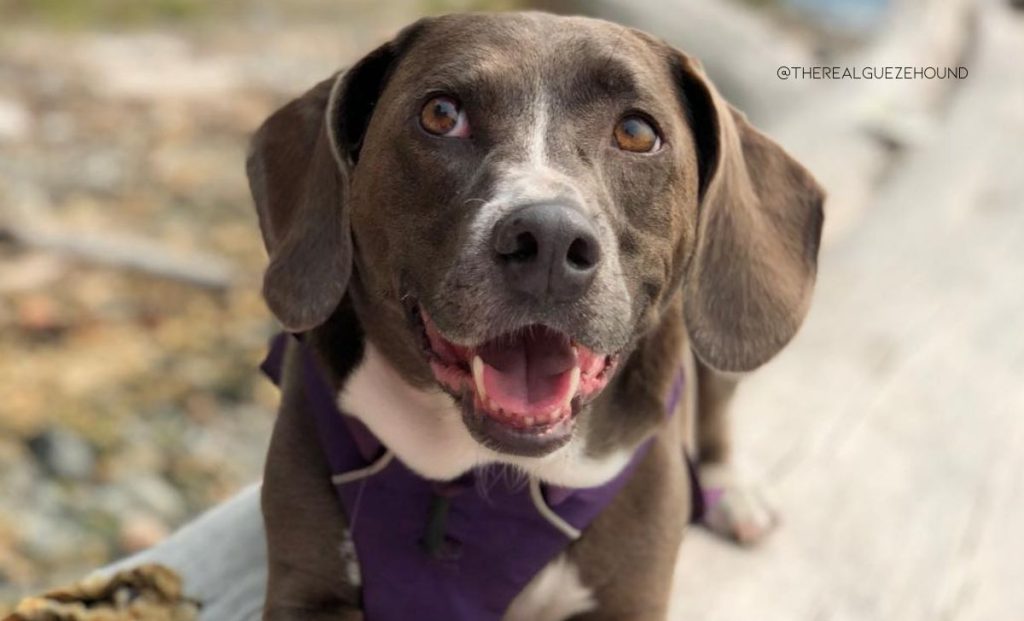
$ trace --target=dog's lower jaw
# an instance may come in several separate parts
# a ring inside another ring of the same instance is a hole
[[[338,397],[338,405],[342,411],[361,420],[400,461],[419,475],[432,480],[451,480],[477,467],[495,464],[507,464],[548,483],[564,487],[581,488],[598,486],[612,479],[626,466],[633,451],[627,448],[613,451],[599,458],[586,455],[585,434],[575,433],[565,445],[542,457],[517,456],[492,450],[474,439],[464,423],[460,409],[452,398],[438,388],[420,389],[410,385],[371,342],[367,341],[362,361],[349,377]]]

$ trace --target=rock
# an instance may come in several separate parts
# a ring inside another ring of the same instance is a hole
[[[23,497],[33,491],[40,482],[40,471],[26,447],[17,439],[0,439],[0,464],[4,464],[0,471],[0,490],[3,490],[6,497],[11,499]],[[4,515],[6,507],[0,507],[0,516]]]
[[[67,263],[60,258],[39,252],[31,252],[18,255],[12,258],[5,258],[0,267],[0,293],[9,294],[35,290],[41,290],[55,282],[67,272]]]
[[[17,326],[27,333],[35,337],[57,337],[67,330],[68,326],[64,319],[59,304],[51,294],[37,292],[23,297],[16,306]]]
[[[96,463],[95,451],[90,444],[72,431],[61,428],[54,428],[45,431],[29,440],[28,446],[43,468],[58,478],[73,480],[86,480],[92,477]]]
[[[52,567],[59,564],[72,562],[80,557],[83,547],[83,533],[64,517],[53,515],[48,512],[32,511],[19,526],[18,536],[21,542],[19,546],[32,561],[44,567]]]
[[[67,112],[58,111],[48,113],[41,117],[39,132],[41,141],[46,144],[53,146],[66,144],[76,137],[77,125],[75,118]]]
[[[0,98],[0,142],[13,142],[25,140],[30,134],[32,127],[32,118],[28,110],[19,102],[10,99]]]
[[[142,34],[106,34],[93,37],[82,45],[79,58],[85,71],[92,75],[90,86],[96,94],[114,99],[163,100],[178,98],[210,100],[227,96],[242,85],[242,77],[229,57],[196,54],[196,49],[190,41],[167,33],[146,33]]]
[[[121,550],[126,553],[134,553],[152,547],[168,536],[170,531],[168,526],[159,518],[149,513],[136,512],[125,517],[120,526],[118,537],[118,544]]]
[[[93,190],[103,192],[113,192],[123,182],[125,174],[125,164],[123,156],[115,151],[111,150],[96,149],[95,151],[86,155],[82,163],[85,185]]]
[[[186,503],[177,489],[161,476],[154,474],[140,473],[131,476],[117,484],[128,496],[141,505],[140,509],[147,509],[164,519],[171,521],[176,521],[184,517],[187,512]]]

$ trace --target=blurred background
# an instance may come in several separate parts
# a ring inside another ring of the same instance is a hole
[[[271,111],[421,15],[461,10],[530,7],[598,15],[654,32],[701,58],[724,95],[810,167],[830,192],[817,298],[805,328],[786,352],[743,384],[736,407],[737,461],[783,516],[781,530],[758,550],[739,550],[696,530],[686,540],[677,575],[679,617],[707,619],[1024,620],[1024,209],[1024,13],[1007,0],[564,0],[297,0],[0,0],[0,611],[27,592],[76,578],[93,567],[156,543],[182,523],[260,476],[277,394],[255,371],[275,327],[257,292],[265,258],[243,173],[246,138]],[[966,66],[966,79],[844,80],[783,79],[778,67]]]

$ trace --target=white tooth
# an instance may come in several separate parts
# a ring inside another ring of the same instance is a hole
[[[535,421],[534,417],[530,416],[525,416],[527,417],[524,417],[523,421],[526,426],[530,426],[534,425]]]
[[[488,402],[488,398],[484,383],[484,364],[481,358],[478,355],[473,358],[471,365],[472,369],[472,373],[478,394],[482,402],[486,403]]]
[[[568,403],[575,396],[580,384],[581,370],[579,366],[575,366],[572,370],[570,375],[569,382],[570,383],[567,400]]]

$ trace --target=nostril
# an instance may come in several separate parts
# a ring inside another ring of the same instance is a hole
[[[582,237],[574,240],[570,245],[567,252],[566,259],[569,266],[577,270],[583,271],[588,270],[595,266],[599,259],[596,244]]]
[[[521,262],[525,262],[530,260],[537,256],[539,248],[536,237],[531,232],[522,232],[515,236],[513,248],[510,252],[502,253],[505,258],[512,261]]]
[[[539,241],[532,232],[521,230],[517,232],[507,231],[499,236],[495,245],[495,250],[500,258],[506,261],[519,263],[528,262],[535,258],[539,252]]]

